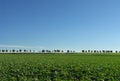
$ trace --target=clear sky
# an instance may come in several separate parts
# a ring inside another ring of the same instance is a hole
[[[120,0],[0,0],[0,47],[3,48],[31,48],[40,49],[44,48],[53,49],[72,49],[78,51],[84,49],[88,50],[89,49],[99,49],[97,50],[106,49],[120,50]]]

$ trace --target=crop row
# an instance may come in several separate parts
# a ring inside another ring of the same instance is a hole
[[[37,54],[25,55],[13,55],[8,54],[8,55],[3,54],[1,55],[0,56],[0,80],[3,81],[119,81],[120,79],[120,55],[84,55],[74,54],[64,55],[66,54],[60,55],[41,55]]]
[[[109,66],[95,65],[81,64],[80,66],[78,65],[59,65],[39,64],[24,63],[20,64],[13,63],[11,64],[6,64],[2,63],[0,67],[0,80],[7,81],[87,81],[85,80],[90,81],[111,81],[115,80],[116,81],[120,80],[120,76],[119,78],[120,72],[120,66],[115,66],[115,68],[113,64],[113,67]]]

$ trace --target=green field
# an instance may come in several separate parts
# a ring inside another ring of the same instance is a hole
[[[120,81],[120,55],[118,54],[0,54],[0,81]]]

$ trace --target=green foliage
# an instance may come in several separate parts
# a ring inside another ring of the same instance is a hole
[[[95,55],[87,54],[0,54],[0,80],[3,81],[119,81],[120,79],[120,55],[116,55],[110,54],[111,55],[103,54],[93,54]]]

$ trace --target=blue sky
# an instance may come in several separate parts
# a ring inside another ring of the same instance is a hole
[[[103,49],[108,49],[119,50],[120,48],[120,0],[0,0],[0,47],[3,48],[20,48],[41,49],[71,49],[78,51],[79,51],[83,49],[89,50],[96,49],[100,50]]]

